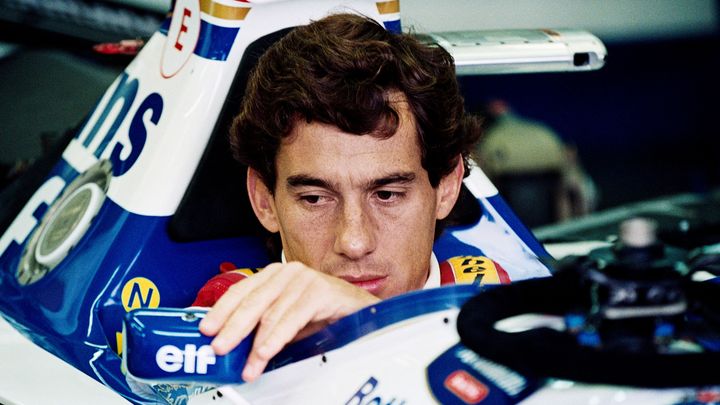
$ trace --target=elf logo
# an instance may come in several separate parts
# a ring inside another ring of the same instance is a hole
[[[186,344],[183,350],[173,345],[163,345],[157,352],[155,357],[156,363],[161,370],[170,373],[175,373],[182,369],[184,373],[191,374],[207,374],[208,365],[214,365],[216,361],[215,353],[209,344],[198,347],[193,344]]]

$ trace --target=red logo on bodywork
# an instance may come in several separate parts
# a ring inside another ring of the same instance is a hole
[[[487,397],[489,390],[487,386],[475,378],[467,372],[463,370],[457,370],[450,374],[445,380],[444,384],[446,388],[467,404],[475,404],[480,402]]]
[[[720,390],[714,389],[709,389],[701,390],[697,392],[696,399],[699,403],[706,404],[716,403],[720,402]]]

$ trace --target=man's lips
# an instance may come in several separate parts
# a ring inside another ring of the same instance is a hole
[[[351,283],[356,286],[362,288],[371,293],[375,295],[382,289],[387,278],[387,276],[363,276],[359,277],[347,276],[340,276],[340,278]]]

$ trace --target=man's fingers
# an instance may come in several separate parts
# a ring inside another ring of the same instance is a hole
[[[264,271],[242,282],[236,283],[231,286],[226,293],[222,295],[200,323],[199,328],[202,333],[208,336],[213,336],[217,334],[223,326],[226,321],[232,314],[235,310],[237,306],[248,293],[260,287],[269,280],[269,275]],[[277,267],[277,263],[267,266],[266,270],[270,270]]]
[[[270,360],[298,335],[317,315],[322,304],[317,298],[312,289],[307,289],[303,286],[291,291],[285,291],[285,295],[279,298],[270,310],[268,316],[263,316],[254,341],[252,349],[248,357],[242,376],[245,381],[252,381],[262,373]]]
[[[305,337],[340,318],[378,301],[378,298],[365,291],[345,282],[317,272],[307,272],[298,275],[293,284],[287,288],[262,318],[252,348],[242,375],[245,381],[252,381],[260,375],[269,361],[289,343],[300,337]]]
[[[311,304],[302,299],[307,287],[306,275],[302,274],[295,278],[292,284],[288,286],[269,308],[262,314],[257,332],[256,333],[254,347],[258,347],[258,345],[267,340],[278,326],[288,321],[287,317],[291,317],[291,322],[295,321],[294,317],[300,307],[307,307]],[[302,322],[302,320],[297,321]]]
[[[211,344],[216,354],[224,355],[233,349],[256,328],[256,335],[242,375],[245,381],[253,381],[262,373],[271,358],[299,336],[306,336],[309,329],[318,330],[320,325],[325,325],[361,308],[380,300],[366,291],[344,281],[318,272],[296,262],[270,265],[258,274],[233,286],[222,296],[200,324],[200,331],[206,335],[215,337]]]
[[[271,277],[264,277],[251,284],[246,282],[238,283],[232,287],[228,291],[216,304],[201,323],[200,328],[202,332],[211,336],[215,334],[215,338],[211,344],[216,354],[222,355],[226,354],[237,346],[254,329],[263,313],[269,308],[286,287],[285,283],[276,281],[270,282]],[[272,274],[272,268],[264,270]]]
[[[200,331],[207,336],[215,336],[220,330],[226,321],[234,311],[237,305],[247,293],[252,290],[252,286],[247,283],[237,283],[232,285],[214,305],[201,321],[199,325]]]

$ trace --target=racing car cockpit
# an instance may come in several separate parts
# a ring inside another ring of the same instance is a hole
[[[20,204],[0,239],[0,314],[29,339],[132,402],[208,403],[289,402],[310,397],[346,403],[414,402],[475,403],[491,397],[498,403],[513,403],[526,398],[547,381],[520,373],[461,345],[455,325],[461,305],[487,287],[470,285],[415,292],[374,305],[286,348],[260,382],[209,389],[207,385],[241,383],[237,374],[245,347],[222,359],[209,354],[196,326],[204,311],[186,309],[199,289],[226,262],[242,268],[261,268],[270,261],[263,230],[250,209],[244,186],[245,169],[232,158],[226,134],[233,116],[237,113],[250,71],[265,49],[295,27],[339,10],[361,13],[382,23],[387,30],[400,30],[399,1],[272,1],[176,0],[172,13],[101,99],[65,145],[57,161],[47,167],[32,196]],[[440,261],[463,255],[489,256],[501,265],[510,282],[549,276],[549,254],[507,206],[480,168],[475,167],[465,180],[462,193],[443,234],[436,240],[434,251]],[[603,44],[590,34],[574,31],[525,31],[486,34],[452,33],[421,35],[421,39],[446,48],[454,56],[459,74],[598,69],[605,62]],[[325,381],[338,376],[343,377],[329,390]],[[505,34],[509,42],[497,40]]]

